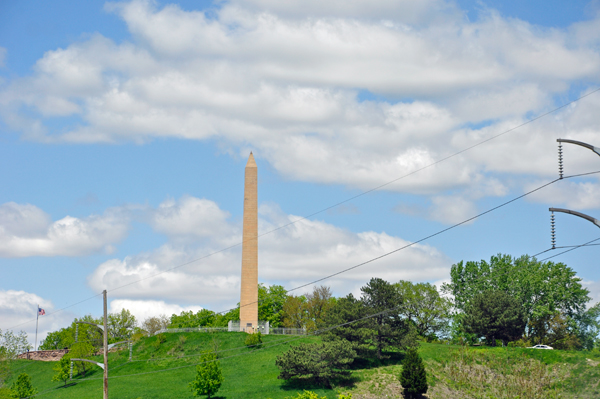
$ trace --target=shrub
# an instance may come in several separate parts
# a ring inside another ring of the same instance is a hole
[[[156,335],[156,339],[153,344],[156,348],[160,347],[161,344],[165,342],[166,342],[167,338],[165,334],[161,333],[160,333]]]
[[[425,368],[423,362],[416,349],[412,348],[407,351],[407,356],[404,360],[403,367],[400,379],[401,384],[404,389],[405,397],[409,398],[426,393],[428,388]]]
[[[325,395],[324,397],[319,397],[317,393],[310,391],[305,390],[301,393],[298,393],[296,396],[292,397],[287,397],[284,399],[326,399]]]
[[[252,334],[248,334],[248,335],[245,340],[245,346],[253,348],[257,348],[257,349],[262,347],[263,340],[262,339],[262,335],[260,331],[257,332]]]
[[[27,398],[34,395],[39,391],[32,386],[31,379],[29,375],[25,373],[21,373],[11,387],[12,392],[13,391],[16,398]]]
[[[208,399],[218,391],[224,379],[222,373],[216,354],[211,352],[208,352],[201,356],[201,363],[196,368],[197,372],[195,380],[188,385],[196,396],[207,395]]]
[[[356,356],[356,352],[352,349],[352,345],[347,340],[341,340],[337,341],[312,344],[301,344],[278,356],[276,360],[276,364],[280,371],[279,379],[292,380],[308,381],[323,385],[330,387],[332,380],[342,377],[347,377],[350,373],[346,370],[353,361]]]

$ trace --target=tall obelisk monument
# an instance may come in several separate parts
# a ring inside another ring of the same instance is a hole
[[[243,233],[242,256],[240,312],[240,329],[252,332],[258,325],[258,260],[257,239],[258,231],[257,208],[257,166],[251,151],[245,170],[244,200],[243,223]]]

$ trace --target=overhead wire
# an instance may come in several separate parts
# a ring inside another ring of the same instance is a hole
[[[334,204],[263,233],[254,238],[246,240],[210,253],[206,255],[164,270],[160,272],[128,283],[106,291],[112,292],[163,274],[199,261],[231,249],[237,247],[247,241],[257,240],[261,237],[302,221],[360,197],[380,189],[457,156],[470,150],[536,121],[555,112],[581,100],[599,91],[599,87],[577,98],[513,127],[454,153],[385,183]],[[428,239],[468,222],[482,215],[523,197],[523,195],[490,210],[417,241],[406,246],[368,261],[315,281],[292,289],[287,292],[290,292],[327,279],[389,255]],[[101,295],[100,293],[71,305],[62,308],[47,314],[47,316],[55,314]],[[33,319],[8,328],[12,329],[36,321]],[[599,172],[592,172],[565,177],[563,179],[573,177],[593,174]],[[542,188],[561,179],[557,179],[537,189]]]
[[[108,293],[158,276],[168,272],[188,265],[210,257],[241,245],[247,241],[258,240],[259,238],[279,230],[327,211],[338,206],[390,185],[405,178],[420,172],[473,149],[495,139],[536,121],[555,112],[581,100],[599,91],[599,87],[575,99],[542,114],[528,120],[520,124],[456,152],[406,174],[375,187],[365,191],[305,216],[299,218],[258,235],[254,238],[243,241],[213,252],[203,256],[164,270],[158,273],[128,283],[124,285],[107,290]]]

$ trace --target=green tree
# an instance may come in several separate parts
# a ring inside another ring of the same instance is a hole
[[[332,297],[330,288],[325,286],[316,286],[311,293],[300,296],[288,296],[283,306],[283,325],[286,327],[301,328],[306,327],[308,331],[314,331],[321,325],[327,312],[335,303],[335,299]]]
[[[542,262],[528,256],[517,258],[500,254],[492,257],[489,262],[483,260],[479,262],[459,262],[451,267],[451,283],[443,285],[444,290],[453,295],[456,308],[463,313],[474,296],[489,290],[502,291],[519,300],[525,311],[527,323],[526,328],[526,334],[531,337],[535,325],[541,320],[546,320],[558,311],[569,318],[575,318],[585,310],[585,306],[589,299],[589,291],[581,286],[581,279],[577,277],[575,271],[562,263]]]
[[[122,309],[121,312],[115,313],[110,313],[107,318],[107,325],[109,340],[112,342],[122,341],[130,338],[133,333],[137,323],[135,316],[127,309]]]
[[[72,346],[69,352],[69,357],[72,358],[86,359],[92,356],[95,350],[95,348],[90,343],[84,342],[78,342]],[[74,364],[77,368],[78,373],[80,373],[85,377],[87,369],[92,365],[90,363],[79,361],[75,361]]]
[[[283,319],[283,306],[287,297],[287,292],[283,286],[277,285],[266,286],[262,284],[258,284],[258,316],[260,321],[269,321],[271,327],[278,327],[282,325]]]
[[[75,342],[76,331],[78,331],[78,342],[91,342],[96,349],[102,346],[102,333],[97,327],[84,323],[77,326],[75,322],[87,322],[102,325],[102,319],[95,319],[90,315],[86,315],[80,318],[75,318],[69,327],[62,328],[58,331],[50,332],[42,343],[39,349],[44,350],[71,348]]]
[[[52,378],[52,381],[64,381],[65,387],[67,382],[70,377],[70,357],[65,355],[53,366],[53,370],[55,373]]]
[[[203,354],[200,360],[201,364],[197,365],[196,370],[197,371],[195,380],[190,383],[189,385],[194,395],[198,396],[205,395],[209,398],[218,391],[224,379],[222,375],[221,368],[218,362],[216,353],[211,352]]]
[[[301,344],[278,356],[276,360],[276,364],[280,371],[279,379],[303,381],[310,382],[330,387],[333,380],[346,377],[350,374],[347,369],[356,356],[356,352],[352,349],[352,345],[347,340],[337,340],[339,341],[307,344]]]
[[[28,343],[27,334],[23,331],[21,331],[17,334],[10,330],[6,330],[3,334],[0,329],[0,347],[4,348],[3,357],[9,360],[15,359],[19,354],[23,353],[32,348],[32,346]]]
[[[384,350],[389,347],[399,347],[401,343],[402,338],[406,332],[406,325],[397,313],[402,304],[402,300],[394,286],[382,279],[378,278],[372,278],[367,285],[361,288],[362,293],[361,300],[364,304],[368,314],[375,316],[368,319],[371,327],[375,332],[373,336],[376,352],[378,359],[382,359]]]
[[[591,350],[595,347],[600,347],[600,301],[593,306],[589,307],[585,312],[582,312],[575,317],[576,329],[576,333],[583,349]]]
[[[165,315],[161,315],[156,317],[149,317],[145,319],[141,326],[142,333],[143,333],[147,336],[151,336],[162,329],[168,328],[170,324],[169,318]]]
[[[25,373],[21,373],[11,387],[11,389],[14,393],[16,398],[22,399],[27,398],[33,395],[37,394],[38,390],[33,387],[30,376]]]
[[[417,396],[417,397],[427,392],[428,387],[425,368],[422,359],[418,353],[417,349],[414,348],[407,351],[406,357],[403,362],[403,366],[400,378],[400,381],[403,388],[405,397],[410,398]]]
[[[282,326],[289,328],[302,328],[306,326],[306,322],[308,317],[306,313],[306,297],[303,295],[299,296],[289,295],[284,303],[282,310],[283,314]]]
[[[491,345],[495,346],[496,339],[501,339],[505,344],[509,341],[517,340],[522,337],[525,327],[525,314],[522,305],[517,299],[502,291],[491,290],[475,295],[466,310],[464,318],[462,321],[463,327],[467,333],[473,333],[480,337],[484,336]]]
[[[429,339],[434,339],[440,336],[446,335],[449,331],[451,316],[452,303],[449,299],[442,297],[435,286],[428,283],[421,283],[413,284],[412,282],[402,280],[394,285],[402,300],[402,304],[399,313],[415,326],[418,334]]]

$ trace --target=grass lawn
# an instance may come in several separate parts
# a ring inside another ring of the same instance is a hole
[[[302,391],[302,387],[292,386],[277,378],[279,371],[275,365],[275,357],[300,342],[319,342],[319,337],[264,336],[264,347],[260,349],[249,349],[244,346],[245,333],[174,333],[166,335],[167,341],[157,345],[157,337],[142,339],[134,345],[133,362],[128,361],[128,350],[109,354],[109,396],[116,399],[193,398],[188,385],[195,377],[195,366],[202,352],[217,347],[225,381],[215,398],[241,398],[274,399],[291,397]],[[525,398],[600,398],[600,352],[587,352],[484,347],[468,348],[447,345],[422,343],[420,352],[426,364],[430,389],[427,395],[431,398],[512,398],[516,397]],[[75,385],[62,388],[63,383],[52,382],[54,362],[18,360],[13,362],[11,367],[13,372],[9,385],[14,381],[20,372],[28,373],[42,398],[74,398],[81,399],[102,397],[102,369],[93,365],[84,378],[81,374],[74,379]],[[401,369],[402,353],[394,353],[384,362],[357,362],[354,366],[352,382],[339,390],[352,393],[354,399],[390,397],[399,397],[401,389],[398,379]],[[336,390],[305,387],[329,398],[337,398]],[[94,360],[101,362],[101,355]]]

